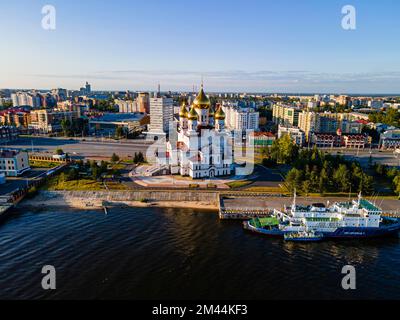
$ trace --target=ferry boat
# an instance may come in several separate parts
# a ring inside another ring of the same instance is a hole
[[[284,234],[284,237],[285,241],[300,242],[315,242],[322,241],[324,237],[322,234],[318,234],[313,231],[309,231],[307,232],[300,232],[288,233]]]
[[[371,202],[362,198],[361,193],[357,200],[346,202],[337,202],[330,206],[318,203],[308,206],[301,206],[296,204],[296,196],[295,194],[292,206],[282,211],[275,209],[270,218],[257,218],[244,222],[244,228],[250,231],[260,233],[268,236],[284,238],[286,234],[296,234],[307,232],[313,232],[316,234],[322,235],[323,239],[333,239],[372,238],[393,236],[397,236],[400,229],[400,219],[387,217],[382,216],[382,210]]]

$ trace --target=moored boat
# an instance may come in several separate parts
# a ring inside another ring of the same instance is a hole
[[[294,196],[293,205],[281,211],[275,209],[269,218],[258,218],[252,219],[244,223],[244,228],[253,232],[260,233],[269,236],[273,236],[290,239],[290,241],[296,241],[300,234],[304,234],[308,232],[313,232],[319,236],[311,237],[300,237],[299,241],[320,241],[320,236],[324,239],[355,239],[397,236],[400,230],[400,219],[396,218],[384,217],[382,209],[378,207],[373,203],[362,198],[361,193],[357,200],[346,202],[337,202],[330,206],[318,203],[307,206],[296,205],[296,195]]]
[[[305,231],[305,232],[285,233],[284,236],[285,241],[298,242],[315,242],[322,241],[324,237],[322,234],[319,234],[312,231]]]

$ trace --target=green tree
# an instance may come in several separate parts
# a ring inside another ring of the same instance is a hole
[[[338,169],[334,171],[333,178],[336,184],[336,185],[341,192],[345,192],[349,191],[349,188],[351,184],[349,171],[348,170],[346,165],[342,164],[340,165],[339,165]]]
[[[399,195],[399,199],[400,197],[400,175],[398,175],[394,178],[393,183],[394,185],[394,189],[395,193]]]
[[[116,137],[120,138],[124,136],[124,129],[121,127],[117,127],[116,130]]]
[[[303,180],[302,186],[302,190],[305,194],[307,197],[309,193],[310,193],[312,185],[311,186],[311,181],[309,180],[305,180],[304,182]]]
[[[119,161],[120,160],[119,156],[114,153],[113,154],[111,158],[111,162],[115,163]]]
[[[60,148],[59,148],[55,150],[56,155],[63,155],[64,153],[64,151]]]

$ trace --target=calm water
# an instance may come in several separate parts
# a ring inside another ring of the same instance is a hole
[[[368,242],[331,242],[308,244],[290,244],[244,232],[239,222],[220,222],[216,213],[176,209],[111,209],[107,216],[97,211],[50,211],[22,212],[0,224],[0,299],[30,299],[34,298],[61,299],[228,299],[361,298],[400,299],[400,239],[390,239]],[[51,294],[41,289],[41,267],[49,264],[55,266],[57,271],[57,290]],[[357,291],[346,292],[341,289],[341,268],[346,264],[353,264],[357,270]]]

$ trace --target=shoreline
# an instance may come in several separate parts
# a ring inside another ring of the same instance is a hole
[[[30,199],[25,199],[16,206],[16,208],[33,208],[33,209],[49,207],[62,208],[68,208],[84,210],[104,210],[104,208],[120,207],[147,208],[169,208],[192,209],[218,211],[219,209],[218,205],[203,201],[148,201],[144,202],[138,201],[93,201],[74,198],[54,197],[50,197],[40,194]]]

